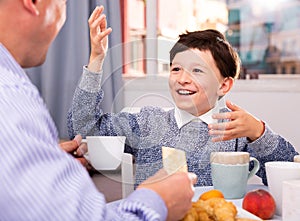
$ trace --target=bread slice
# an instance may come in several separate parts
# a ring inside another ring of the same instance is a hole
[[[184,151],[182,150],[177,149],[163,146],[162,149],[163,168],[168,172],[166,173],[171,174],[180,171],[184,172],[188,172],[186,159],[186,155]]]

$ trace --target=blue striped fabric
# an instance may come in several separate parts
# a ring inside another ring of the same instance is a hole
[[[0,171],[0,220],[3,221],[62,220],[165,220],[167,213],[165,204],[157,194],[147,189],[135,191],[128,200],[124,200],[121,204],[112,206],[106,205],[104,196],[98,192],[85,169],[73,158],[61,150],[58,145],[58,137],[57,130],[45,105],[36,88],[30,81],[23,70],[0,42]],[[153,200],[143,203],[143,197]]]

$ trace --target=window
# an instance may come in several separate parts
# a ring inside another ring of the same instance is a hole
[[[294,65],[291,69],[291,74],[296,74],[296,67]]]
[[[241,58],[244,71],[249,74],[253,73],[264,74],[300,74],[300,40],[299,36],[300,28],[300,1],[296,0],[277,0],[273,1],[269,0],[156,0],[156,9],[157,14],[155,23],[157,27],[157,33],[158,41],[157,46],[158,72],[163,73],[168,72],[168,51],[174,43],[179,35],[187,30],[190,31],[211,28],[221,31],[232,45],[236,48]],[[146,31],[146,23],[147,15],[146,13],[147,1],[143,0],[125,0],[121,2],[127,6],[122,8],[126,11],[124,20],[128,21],[127,25],[123,25],[124,31],[127,35],[123,42],[132,42],[132,45],[125,50],[125,57],[130,60],[128,67],[124,72],[127,73],[146,73],[145,63],[146,49],[147,42],[145,41]]]
[[[286,69],[283,65],[283,67],[281,67],[281,72],[282,74],[286,74]]]

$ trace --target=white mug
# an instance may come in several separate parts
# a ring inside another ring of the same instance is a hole
[[[125,147],[125,143],[126,137],[124,136],[87,136],[86,139],[87,144],[88,152],[85,156],[90,163],[96,170],[100,171],[111,170],[115,170],[119,168],[122,161],[122,157],[124,152]]]
[[[300,179],[300,163],[291,162],[277,161],[273,161],[271,162],[267,162],[265,163],[267,179],[269,190],[273,197],[274,197],[276,204],[276,214],[280,216],[282,215],[282,195],[283,187],[282,189],[283,181],[284,181],[296,179]]]

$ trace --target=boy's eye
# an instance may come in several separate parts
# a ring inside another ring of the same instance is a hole
[[[192,72],[199,73],[203,73],[203,71],[201,69],[197,68],[196,68],[192,70],[194,71]]]
[[[176,67],[172,68],[172,71],[180,71],[180,68],[179,67]]]

